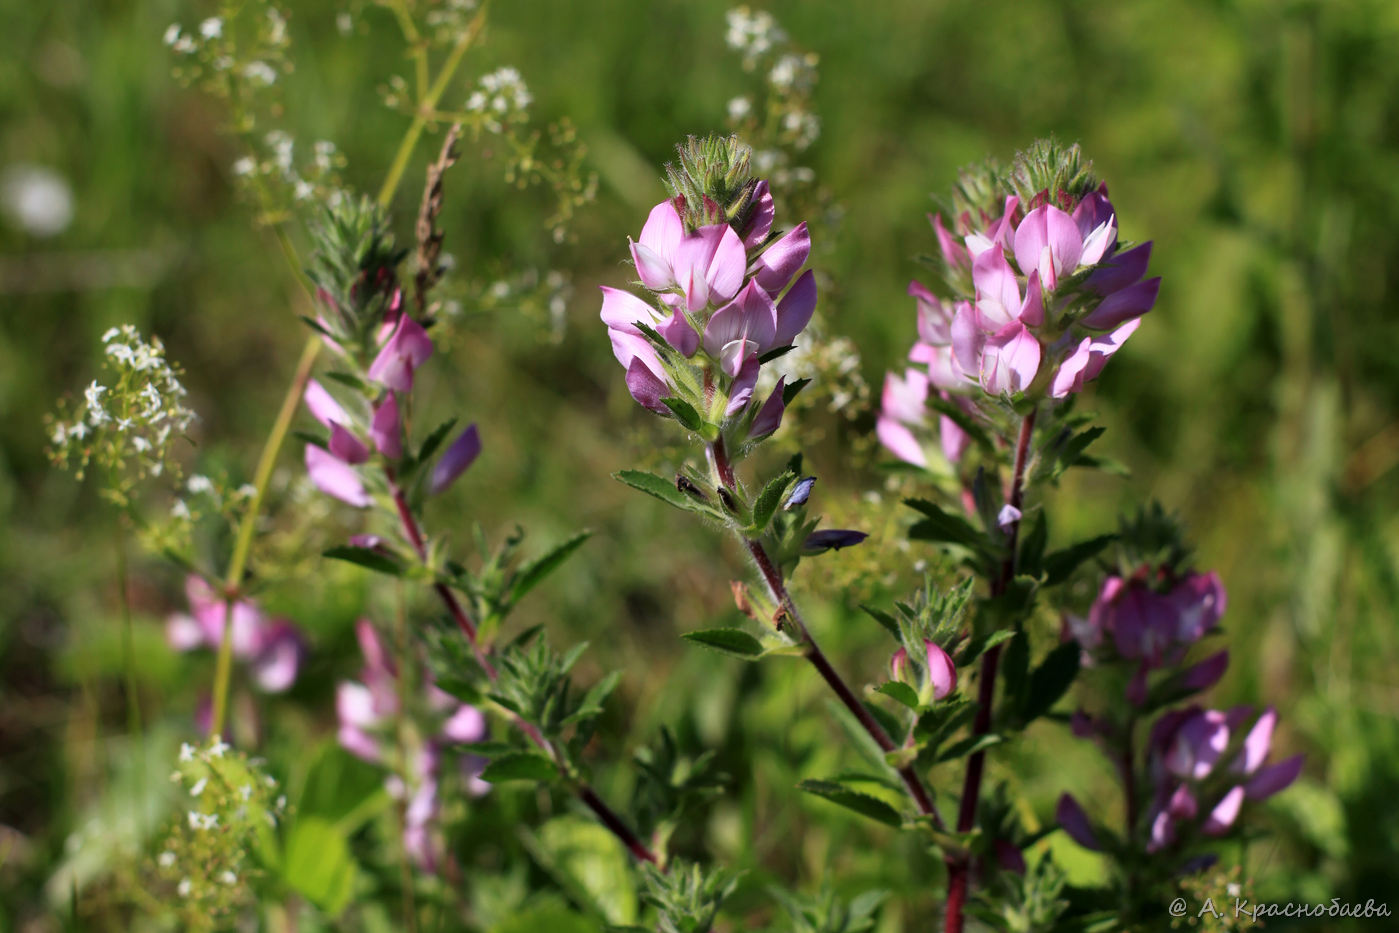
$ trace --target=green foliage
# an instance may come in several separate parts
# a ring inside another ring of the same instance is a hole
[[[771,893],[782,905],[788,914],[794,933],[862,933],[874,929],[880,909],[888,898],[889,892],[879,890],[867,891],[847,900],[839,896],[828,883],[817,893],[808,895],[772,888]]]
[[[740,878],[732,872],[677,860],[664,872],[648,864],[641,866],[645,887],[641,898],[656,909],[658,926],[661,933],[707,933],[712,927],[725,900],[732,894]]]

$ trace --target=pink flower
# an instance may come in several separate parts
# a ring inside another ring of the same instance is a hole
[[[248,664],[253,681],[262,692],[283,693],[294,683],[306,653],[305,639],[298,628],[288,620],[270,618],[252,600],[236,599],[228,619],[227,633],[234,657]],[[186,579],[186,595],[190,608],[190,614],[177,613],[168,617],[166,629],[167,641],[175,649],[182,652],[205,648],[217,652],[225,636],[226,601],[199,576],[189,575]]]
[[[744,244],[726,223],[701,227],[688,235],[673,201],[665,201],[653,208],[637,242],[631,242],[632,255],[641,283],[655,292],[680,287],[687,307],[692,312],[700,310],[712,302],[723,302],[733,297],[742,282],[747,264]]]

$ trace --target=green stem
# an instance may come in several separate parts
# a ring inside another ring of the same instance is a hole
[[[117,578],[123,623],[122,636],[123,663],[127,698],[128,728],[139,744],[143,734],[143,729],[134,654],[134,628],[131,610],[128,576],[128,564],[126,542],[126,517],[118,514],[116,529],[116,548]]]
[[[486,13],[489,6],[488,2],[483,5],[453,46],[437,77],[425,94],[417,103],[413,120],[401,142],[376,200],[381,207],[388,208],[405,171],[409,160],[433,112],[469,47],[479,35],[484,26]]]

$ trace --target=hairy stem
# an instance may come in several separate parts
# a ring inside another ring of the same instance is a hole
[[[969,885],[970,859],[965,855],[949,860],[945,928],[946,933],[961,933],[964,922],[963,913]],[[978,707],[973,726],[973,736],[982,736],[990,731],[996,679],[1001,646],[997,645],[983,655],[978,684]],[[970,833],[975,824],[976,812],[985,764],[985,750],[978,750],[970,756],[964,781],[956,829],[960,833]],[[1025,478],[1036,413],[1032,410],[1022,421],[1017,441],[1012,475],[1006,494],[1007,504],[1018,510],[1022,508]],[[1020,523],[1016,520],[1007,530],[1006,554],[997,577],[991,582],[991,596],[1004,594],[1014,577]]]
[[[581,801],[592,810],[602,825],[614,834],[637,860],[661,866],[661,860],[622,819],[585,783],[570,780],[570,784]],[[493,683],[499,675],[476,639],[477,627],[461,605],[455,594],[446,584],[436,582],[433,586],[459,628],[468,639],[479,663]],[[427,559],[426,539],[403,493],[390,471],[389,478],[391,493],[401,525],[420,560]],[[563,773],[563,764],[554,747],[535,725],[516,715],[512,720],[531,742],[553,760]]]
[[[832,665],[813,637],[787,589],[781,573],[759,541],[744,537],[745,546],[782,614],[782,621],[790,623],[800,635],[804,646],[803,655],[814,667],[843,704],[885,753],[895,751],[897,746]],[[898,768],[898,773],[922,815],[931,817],[935,826],[942,828],[944,823],[929,792],[912,764]],[[718,480],[727,489],[736,492],[736,479],[721,437],[709,446],[708,455]]]

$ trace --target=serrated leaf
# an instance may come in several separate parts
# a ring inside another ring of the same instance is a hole
[[[917,710],[921,704],[917,694],[911,686],[899,681],[892,681],[881,684],[874,689],[880,693],[893,699],[912,710]]]
[[[893,827],[902,826],[902,819],[898,812],[887,803],[875,797],[851,790],[835,782],[816,780],[804,780],[798,786],[801,790],[821,797],[869,818]]]
[[[1066,468],[1080,464],[1082,456],[1090,445],[1105,432],[1106,428],[1099,426],[1094,426],[1075,435],[1065,442],[1058,452],[1059,462]]]
[[[496,758],[490,762],[480,776],[482,780],[492,783],[499,783],[515,780],[529,780],[547,783],[559,777],[557,768],[549,759],[538,753],[515,751]]]
[[[510,604],[515,603],[541,582],[556,569],[591,536],[592,531],[584,531],[576,534],[533,560],[521,565],[513,577],[509,599]]]
[[[393,576],[403,576],[404,568],[401,562],[389,555],[371,549],[348,546],[337,546],[324,551],[322,556],[358,565],[377,572]]]
[[[983,536],[964,518],[949,512],[936,504],[925,500],[911,499],[904,503],[925,517],[913,526],[909,531],[910,538],[938,543],[949,543],[971,548],[975,548],[983,542]]]
[[[788,489],[796,478],[795,474],[784,472],[767,483],[760,493],[753,506],[753,521],[749,531],[755,536],[760,535],[764,532],[786,495]]]
[[[1043,561],[1043,568],[1046,586],[1056,585],[1067,580],[1082,563],[1092,558],[1117,539],[1117,534],[1106,534],[1085,540],[1048,554]]]
[[[660,400],[672,413],[680,424],[691,431],[699,431],[703,424],[700,415],[690,403],[680,397],[667,397]]]
[[[684,633],[682,637],[687,640],[717,651],[746,660],[755,660],[763,655],[764,649],[758,639],[743,630],[730,628],[721,628]]]
[[[713,511],[676,488],[674,482],[644,471],[626,470],[612,474],[615,479],[633,488],[646,493],[684,511],[713,515]]]

